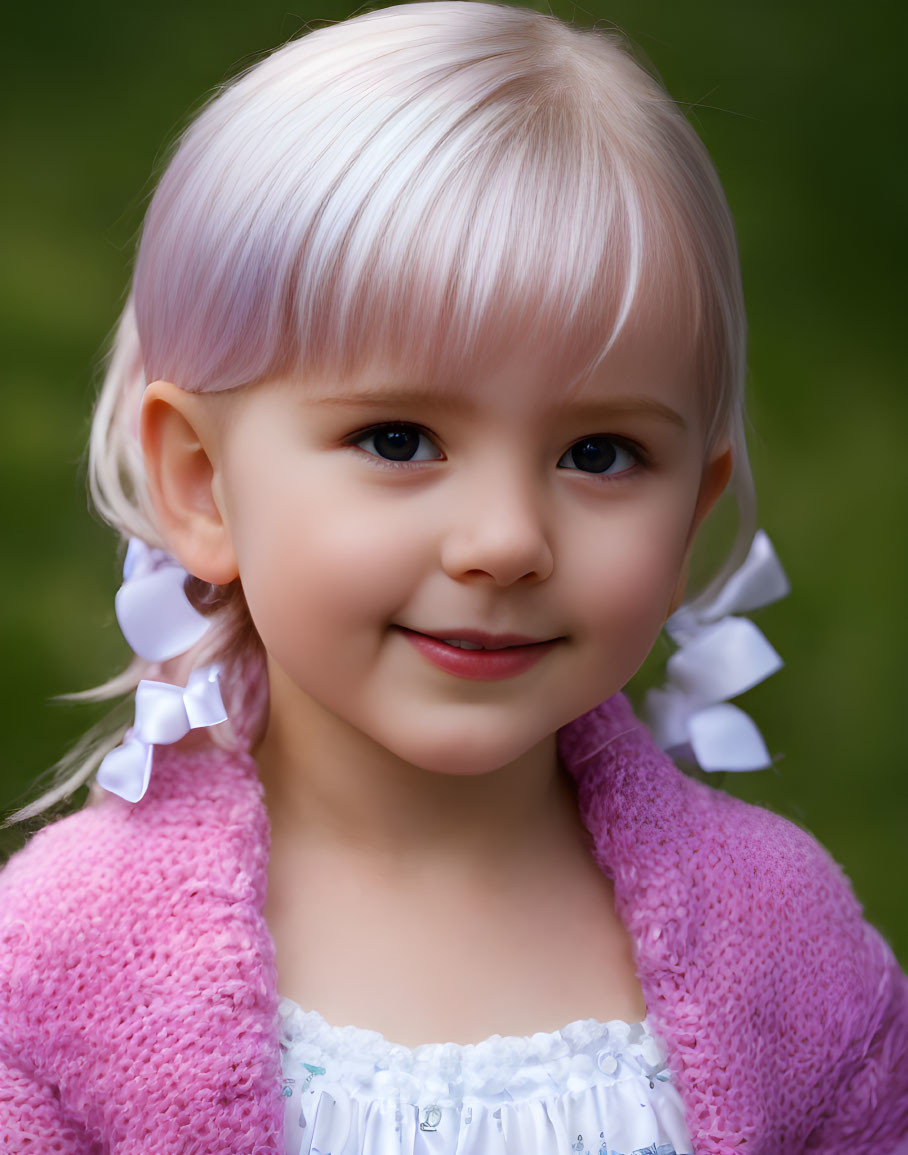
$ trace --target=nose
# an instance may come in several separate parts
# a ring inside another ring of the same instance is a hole
[[[454,580],[490,579],[498,586],[505,587],[521,581],[543,581],[551,575],[554,565],[554,555],[540,499],[531,485],[497,476],[473,487],[471,493],[458,495],[456,514],[448,528],[442,544],[442,568]]]

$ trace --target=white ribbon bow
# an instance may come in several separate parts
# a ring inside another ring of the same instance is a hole
[[[166,661],[191,648],[208,630],[211,623],[192,606],[185,595],[184,586],[188,574],[171,555],[162,550],[150,547],[140,539],[132,538],[129,543],[124,563],[124,581],[115,597],[115,609],[119,625],[129,645],[139,656],[152,661]]]
[[[221,723],[227,719],[218,684],[218,669],[214,665],[193,671],[185,687],[143,679],[137,687],[135,721],[123,744],[108,753],[99,767],[97,781],[106,790],[134,803],[143,798],[149,783],[155,745],[171,744],[181,739],[191,730]]]
[[[767,768],[772,760],[756,725],[744,712],[726,701],[765,680],[783,666],[782,660],[757,627],[747,619],[728,615],[752,610],[780,599],[790,593],[790,586],[766,533],[758,530],[746,559],[707,606],[681,609],[666,622],[666,630],[680,648],[667,662],[667,685],[647,692],[644,711],[658,745],[667,750],[689,747],[699,765],[706,771],[746,771]]]

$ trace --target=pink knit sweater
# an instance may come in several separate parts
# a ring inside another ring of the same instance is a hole
[[[161,748],[148,795],[134,807],[113,796],[38,833],[0,874],[0,1151],[74,1155],[281,1155],[282,1108],[273,944],[263,918],[269,830],[253,759],[211,751],[191,756]],[[867,925],[840,869],[810,837],[789,822],[683,777],[656,748],[620,696],[564,729],[560,738],[564,764],[577,781],[581,812],[594,837],[598,864],[613,879],[619,912],[630,932],[650,1020],[663,1035],[696,1153],[888,1155],[908,1148],[908,985],[883,939]]]

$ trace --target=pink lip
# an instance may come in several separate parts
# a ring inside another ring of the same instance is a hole
[[[480,650],[466,650],[449,645],[440,638],[403,627],[398,627],[411,644],[431,663],[444,671],[466,679],[488,681],[501,680],[516,676],[530,669],[553,648],[559,639],[541,640],[513,634],[494,635],[467,629],[453,629],[444,633],[445,637],[471,642],[487,648]]]

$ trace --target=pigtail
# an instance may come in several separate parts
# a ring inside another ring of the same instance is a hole
[[[168,661],[152,661],[135,655],[125,669],[97,687],[61,696],[62,701],[97,702],[131,697],[141,680],[184,684],[194,669],[217,662],[223,673],[223,698],[230,725],[208,729],[209,739],[220,747],[248,749],[260,731],[267,703],[267,680],[262,647],[250,618],[239,581],[220,588],[190,576],[185,593],[193,607],[211,620],[209,630],[193,648]],[[166,549],[156,525],[147,492],[144,465],[138,435],[138,419],[146,379],[134,308],[130,297],[114,335],[103,383],[96,403],[89,444],[89,492],[99,515],[119,533],[123,554],[130,539],[137,538],[153,548]],[[29,821],[65,803],[97,770],[107,753],[122,743],[131,724],[130,699],[111,709],[49,772],[52,781],[48,789],[4,820],[3,827]]]
[[[137,537],[151,545],[163,547],[157,537],[151,514],[144,498],[145,486],[144,469],[138,437],[138,415],[146,382],[141,347],[131,295],[115,332],[104,381],[95,408],[89,444],[89,491],[96,509],[103,519],[120,533],[124,540]]]

